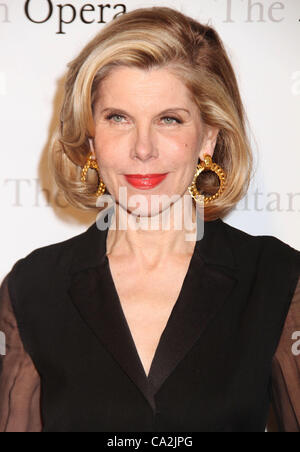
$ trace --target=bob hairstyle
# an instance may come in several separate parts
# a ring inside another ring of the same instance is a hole
[[[226,215],[247,192],[251,178],[253,158],[246,130],[246,115],[242,102],[235,73],[220,37],[212,27],[200,23],[178,11],[167,7],[151,7],[137,9],[118,17],[102,29],[68,65],[63,105],[61,111],[61,121],[52,137],[49,151],[49,166],[57,184],[70,204],[81,209],[101,209],[96,207],[96,193],[99,182],[97,171],[90,170],[85,184],[81,182],[80,175],[90,153],[89,138],[95,137],[95,127],[93,114],[99,86],[115,67],[124,66],[148,70],[152,69],[167,68],[185,84],[199,109],[203,123],[220,129],[214,151],[213,160],[224,169],[227,175],[227,185],[221,196],[205,206],[205,220],[210,221]],[[198,189],[204,194],[212,194],[217,191],[219,184],[217,176],[210,171],[204,171],[198,179]]]

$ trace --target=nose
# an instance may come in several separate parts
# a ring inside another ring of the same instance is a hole
[[[146,161],[152,158],[157,158],[158,154],[154,141],[153,131],[150,124],[143,123],[136,126],[135,130],[135,134],[134,143],[132,151],[132,158],[137,158],[142,161]]]

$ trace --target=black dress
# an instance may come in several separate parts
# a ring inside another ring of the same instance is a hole
[[[148,377],[145,373],[120,303],[112,277],[106,252],[107,230],[99,230],[96,222],[83,233],[65,241],[37,249],[24,258],[17,261],[2,283],[0,301],[0,330],[6,334],[6,355],[1,357],[0,398],[0,432],[264,432],[271,402],[276,413],[280,431],[300,432],[300,252],[273,236],[253,236],[235,228],[219,219],[205,224],[204,237],[197,242],[181,290],[159,342]]]

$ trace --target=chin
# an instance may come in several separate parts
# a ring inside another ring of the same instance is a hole
[[[130,202],[129,201],[128,205],[124,204],[123,203],[118,201],[117,204],[119,204],[120,208],[124,210],[127,214],[131,216],[133,220],[138,220],[143,218],[147,218],[154,217],[158,215],[164,211],[169,207],[170,203],[167,203],[169,204],[163,206],[159,205],[155,204],[156,205],[151,205],[150,199],[149,202],[145,204],[144,202],[142,206],[141,206],[139,202],[130,204]]]

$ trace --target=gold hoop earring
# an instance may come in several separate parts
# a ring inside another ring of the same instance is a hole
[[[216,199],[221,195],[224,190],[226,183],[226,175],[224,171],[220,166],[213,162],[211,157],[208,153],[204,157],[204,161],[197,165],[196,173],[195,174],[191,186],[188,187],[189,192],[193,199],[197,202],[201,202],[207,204],[212,201]],[[204,196],[200,194],[197,188],[196,184],[198,176],[205,170],[210,170],[216,173],[219,178],[220,182],[220,186],[218,191],[214,195],[210,196]]]
[[[101,178],[99,173],[99,169],[97,161],[94,159],[92,154],[90,154],[90,155],[87,162],[83,168],[81,174],[81,180],[84,184],[86,181],[86,177],[87,173],[90,168],[98,170],[97,171],[99,176],[100,182],[97,192],[94,194],[98,197],[103,195],[105,191],[106,187],[102,179]]]

